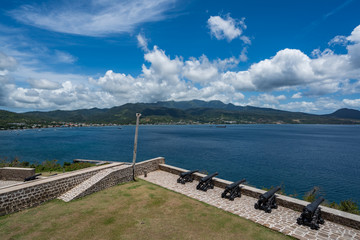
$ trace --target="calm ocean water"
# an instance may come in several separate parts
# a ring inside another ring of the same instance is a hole
[[[218,171],[220,178],[235,181],[245,177],[249,184],[261,188],[283,184],[286,193],[291,194],[297,193],[299,198],[314,186],[319,186],[323,195],[328,201],[338,201],[346,199],[360,200],[360,126],[332,125],[230,125],[225,128],[217,128],[209,126],[187,125],[189,126],[139,126],[138,161],[160,156],[165,157],[168,164],[188,169],[197,169],[204,170],[210,173]],[[134,126],[125,126],[120,129],[113,127],[66,128],[16,131],[0,131],[0,157],[12,158],[16,156],[21,160],[40,163],[45,160],[58,159],[61,163],[65,161],[71,161],[76,158],[121,161],[132,161],[132,156],[134,136]]]

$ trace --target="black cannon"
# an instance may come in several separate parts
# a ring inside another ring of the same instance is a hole
[[[206,176],[201,179],[200,179],[199,183],[196,188],[196,189],[204,191],[206,191],[210,188],[212,189],[214,188],[213,179],[211,179],[219,174],[216,172],[212,174],[210,174]]]
[[[24,182],[34,180],[39,176],[43,174],[40,173],[38,174],[36,174],[32,176],[28,177],[27,176],[24,180]]]
[[[222,198],[226,198],[232,201],[237,197],[241,197],[241,187],[239,185],[247,181],[245,180],[247,179],[243,179],[233,183],[226,186],[224,191],[221,195]]]
[[[254,204],[255,209],[259,209],[263,210],[268,213],[271,213],[272,209],[277,209],[276,198],[276,197],[275,193],[281,189],[281,188],[282,187],[278,186],[261,195],[260,196],[258,202]]]
[[[310,226],[312,230],[313,229],[318,230],[319,228],[319,224],[324,224],[324,220],[321,216],[321,209],[319,206],[324,200],[323,196],[318,198],[318,199],[304,207],[302,212],[300,216],[297,220],[298,225],[305,225]]]
[[[185,184],[187,182],[192,182],[193,180],[193,173],[200,171],[198,170],[195,170],[191,171],[180,173],[178,180],[177,178],[177,183],[180,183]]]

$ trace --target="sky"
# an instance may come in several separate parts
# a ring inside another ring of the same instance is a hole
[[[235,0],[89,0],[0,0],[0,109],[16,112],[83,109],[88,108],[109,108],[127,103],[167,101],[171,100],[182,101],[197,99],[208,101],[215,100],[242,106],[247,105],[318,114],[330,113],[341,108],[360,109],[360,0],[293,0],[253,1]]]

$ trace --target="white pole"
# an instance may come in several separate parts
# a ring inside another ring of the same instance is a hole
[[[133,180],[135,180],[135,165],[136,161],[137,145],[138,133],[139,119],[141,115],[140,113],[136,113],[136,125],[135,136],[134,143],[133,160],[133,165],[132,163],[133,171]]]

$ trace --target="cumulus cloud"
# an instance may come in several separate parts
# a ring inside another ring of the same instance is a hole
[[[249,71],[252,81],[258,90],[270,90],[275,89],[281,87],[285,87],[294,86],[305,83],[314,79],[314,75],[313,70],[310,64],[311,62],[310,58],[299,50],[293,49],[285,49],[278,52],[273,58],[264,60],[258,63],[252,65],[248,71]]]
[[[119,73],[115,73],[109,70],[104,76],[97,79],[90,79],[91,83],[100,87],[102,91],[108,92],[120,99],[125,99],[124,102],[151,102],[163,100],[189,100],[193,99],[214,100],[221,100],[225,102],[233,102],[244,98],[243,94],[239,92],[232,86],[231,82],[222,81],[221,77],[218,72],[219,65],[230,65],[236,60],[232,59],[228,59],[223,62],[217,60],[210,62],[207,57],[203,55],[199,58],[191,58],[186,61],[178,57],[172,58],[156,46],[144,55],[145,60],[151,65],[148,67],[143,64],[142,74],[136,77]]]
[[[40,28],[58,32],[90,36],[101,36],[116,33],[132,32],[140,23],[159,21],[166,17],[166,11],[173,7],[175,0],[138,0],[126,1],[116,0],[112,1],[96,0],[87,1],[87,0],[74,1],[66,0],[62,0],[46,4],[33,4],[23,5],[16,9],[9,12],[12,17],[23,23]]]
[[[352,64],[353,58],[350,51],[346,54],[336,54],[330,49],[314,51],[312,57],[308,56],[300,50],[294,49],[282,49],[272,57],[251,65],[247,71],[234,71],[228,70],[231,66],[239,63],[240,59],[233,58],[211,61],[204,55],[198,58],[192,58],[185,60],[177,56],[172,58],[166,55],[164,51],[155,46],[153,50],[145,53],[144,57],[147,63],[151,63],[148,68],[144,63],[142,74],[136,77],[114,73],[116,81],[107,75],[94,81],[105,90],[110,92],[119,88],[124,90],[121,96],[132,91],[131,96],[137,96],[131,101],[174,100],[187,100],[195,98],[206,100],[218,99],[227,102],[239,103],[265,107],[274,107],[278,106],[286,110],[304,110],[311,112],[343,106],[344,103],[325,100],[314,102],[306,101],[283,103],[287,98],[282,94],[276,96],[269,93],[272,91],[293,90],[299,91],[289,98],[296,99],[307,97],[318,97],[333,93],[352,94],[360,92],[360,69]],[[244,93],[248,91],[264,92],[255,97],[254,96],[246,100]],[[353,46],[357,45],[355,41],[357,32],[355,30],[350,37]],[[110,83],[112,87],[105,87]]]
[[[199,60],[194,58],[191,59],[185,62],[185,65],[183,69],[183,75],[188,79],[195,83],[201,83],[208,82],[217,78],[218,76],[218,68],[209,62],[208,58],[204,55],[202,56],[201,56]]]
[[[210,28],[211,34],[212,35],[219,40],[223,39],[227,39],[229,42],[236,38],[240,38],[240,36],[244,43],[248,44],[252,43],[248,37],[242,35],[243,31],[246,27],[244,20],[246,20],[244,18],[240,20],[235,19],[231,18],[229,14],[224,17],[223,19],[221,16],[211,16],[208,20],[208,27]]]
[[[358,26],[352,31],[351,35],[347,37],[347,40],[357,43],[360,43],[360,25]]]
[[[233,57],[222,59],[211,60],[205,55],[195,58],[184,59],[180,56],[168,56],[165,51],[156,46],[144,52],[144,63],[142,67],[142,72],[138,75],[119,73],[109,70],[101,77],[89,78],[79,75],[43,72],[16,64],[14,59],[5,55],[0,55],[0,80],[14,78],[29,83],[29,87],[18,86],[8,81],[1,86],[1,99],[2,103],[6,102],[6,106],[36,109],[69,109],[99,107],[110,107],[130,102],[152,102],[168,100],[189,100],[193,99],[212,100],[220,100],[226,103],[245,104],[263,107],[273,107],[293,111],[317,112],[327,110],[332,111],[342,107],[358,107],[358,97],[345,96],[343,100],[336,100],[329,98],[327,94],[337,94],[337,96],[360,93],[360,67],[356,62],[360,42],[358,38],[358,32],[360,28],[356,28],[347,38],[349,42],[346,46],[347,54],[337,54],[330,49],[321,50],[317,48],[310,57],[298,49],[284,49],[279,51],[272,57],[253,64],[246,70],[238,71],[231,69],[237,66],[241,59]],[[147,47],[144,35],[138,35],[139,45]],[[255,92],[251,97],[245,97],[248,91]]]

